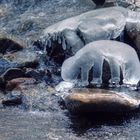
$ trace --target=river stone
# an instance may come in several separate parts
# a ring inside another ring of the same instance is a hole
[[[127,38],[128,42],[130,39],[132,43],[133,42],[134,45],[133,46],[137,47],[135,48],[138,53],[138,54],[140,58],[140,23],[135,23],[137,24],[132,23],[134,24],[129,23],[129,25],[126,25],[126,35],[128,36],[128,40]]]
[[[33,78],[27,78],[24,77],[20,78],[16,78],[11,80],[7,82],[6,89],[7,90],[12,90],[16,88],[20,88],[20,86],[24,86],[34,84],[36,83],[36,80]]]
[[[0,6],[0,18],[2,18],[6,16],[7,16],[7,12],[8,14],[7,9],[8,8],[6,8],[2,6]]]
[[[39,62],[38,58],[39,60],[37,53],[36,54],[33,50],[25,49],[23,51],[12,53],[14,54],[8,54],[4,56],[4,58],[12,62],[17,64],[18,67],[36,67],[38,64],[38,60]]]
[[[5,90],[6,84],[6,83],[2,77],[0,77],[0,90],[3,90],[1,91]]]
[[[97,6],[104,6],[105,7],[116,6],[117,3],[116,0],[92,0],[96,5]]]
[[[15,52],[23,49],[24,47],[18,43],[11,39],[7,38],[0,38],[0,53],[4,54],[10,52]]]
[[[45,71],[41,70],[29,69],[30,70],[26,69],[26,75],[27,77],[31,77],[37,80],[38,81],[44,80],[43,79],[43,78],[46,74],[47,72],[44,70]]]
[[[74,89],[71,94],[65,97],[65,103],[68,110],[72,113],[78,114],[95,113],[114,113],[114,114],[118,113],[122,113],[134,110],[138,108],[139,106],[139,101],[123,93],[119,93],[111,91],[99,89]]]
[[[24,102],[22,102],[23,94],[22,96],[21,91],[18,90],[11,93],[8,93],[4,99],[2,101],[3,106],[15,106],[20,105]]]
[[[105,0],[92,0],[97,6],[102,5],[105,3]]]
[[[104,8],[105,7],[116,6],[117,4],[116,0],[105,0]]]
[[[25,76],[25,72],[21,69],[17,68],[10,68],[12,69],[8,69],[5,73],[3,73],[1,77],[5,80],[3,81],[8,81],[16,78],[23,77]]]
[[[17,66],[17,64],[9,61],[3,58],[0,58],[0,75],[4,73],[4,72],[10,68],[16,68]]]
[[[116,0],[118,5],[123,7],[128,8],[132,10],[139,11],[140,9],[140,1],[138,0]]]

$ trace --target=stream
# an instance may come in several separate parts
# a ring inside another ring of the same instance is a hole
[[[72,116],[68,111],[63,105],[63,103],[57,95],[51,90],[43,84],[39,84],[34,88],[29,86],[27,92],[25,88],[24,92],[27,97],[22,105],[17,107],[3,107],[0,103],[0,140],[94,140],[92,139],[99,140],[139,140],[140,136],[140,111],[133,112],[126,114],[123,116],[100,116],[92,115],[87,117],[83,116]],[[9,36],[13,36],[17,38],[26,44],[30,44],[34,40],[39,37],[44,29],[48,26],[56,22],[72,16],[77,15],[86,11],[94,9],[94,5],[90,2],[82,0],[0,0],[0,33],[5,34]],[[126,89],[122,89],[116,88],[115,91],[124,92],[134,97],[135,98],[140,99],[139,92]],[[0,102],[3,98],[4,94],[0,92]],[[28,101],[29,98],[31,102],[29,107],[26,106]]]

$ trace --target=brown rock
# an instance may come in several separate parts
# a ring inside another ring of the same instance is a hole
[[[11,91],[12,90],[16,88],[20,88],[20,86],[31,85],[36,83],[36,80],[32,78],[18,78],[8,81],[7,86],[6,84],[6,89]]]
[[[93,112],[93,113],[97,112],[108,113],[112,113],[116,114],[117,113],[121,113],[134,110],[139,107],[139,101],[123,93],[112,92],[107,90],[95,89],[75,89],[77,90],[73,90],[72,93],[65,98],[65,102],[66,106],[70,112],[75,113],[89,113]]]

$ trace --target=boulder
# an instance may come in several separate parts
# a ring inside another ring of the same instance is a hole
[[[65,97],[65,103],[68,110],[72,113],[78,114],[95,113],[115,113],[113,114],[128,112],[128,111],[132,111],[138,108],[139,106],[139,101],[123,93],[120,93],[106,90],[98,89],[74,89],[71,94]]]
[[[13,79],[7,82],[6,89],[8,90],[12,90],[16,88],[20,88],[20,86],[31,85],[36,83],[36,80],[32,78],[27,78],[21,77],[23,78],[19,78]]]
[[[14,106],[21,105],[22,104],[22,100],[23,96],[21,93],[21,91],[15,91],[12,93],[8,93],[6,97],[2,100],[2,105],[5,106]]]
[[[17,66],[22,68],[25,67],[36,67],[38,64],[38,59],[39,59],[37,54],[32,50],[28,49],[25,49],[19,52],[16,52],[12,54],[10,54],[4,55],[4,58],[16,64],[17,64]]]
[[[118,5],[123,7],[128,8],[132,10],[139,11],[140,9],[140,1],[138,0],[116,0]]]
[[[16,78],[23,77],[25,76],[25,72],[21,69],[17,68],[12,68],[8,69],[5,73],[3,73],[1,77],[5,80],[3,81],[8,81]]]
[[[0,59],[0,76],[2,74],[7,70],[11,68],[16,68],[17,66],[17,64],[9,61],[7,59],[1,58]]]
[[[9,38],[5,38],[1,37],[3,38],[0,37],[0,53],[5,54],[6,53],[19,51],[23,49],[24,47],[15,41]]]
[[[125,34],[126,38],[126,40],[125,38],[126,42],[130,43],[134,43],[131,45],[133,45],[138,53],[138,54],[140,58],[140,24],[138,23],[133,24],[135,23],[130,24],[132,23],[130,23],[126,25],[126,32],[125,30],[126,36]]]

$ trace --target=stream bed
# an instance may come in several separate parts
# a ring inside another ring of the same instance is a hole
[[[94,140],[103,140],[101,139],[110,140],[139,140],[140,136],[140,111],[133,112],[129,114],[125,114],[124,116],[98,116],[94,115],[86,117],[82,116],[72,116],[65,108],[60,101],[60,97],[55,95],[54,90],[52,94],[48,89],[46,85],[41,85],[34,87],[29,87],[30,90],[24,91],[27,96],[27,100],[25,99],[25,104],[17,107],[3,107],[0,103],[0,140]],[[56,22],[61,20],[81,13],[95,8],[95,5],[90,2],[82,0],[22,0],[0,0],[0,33],[16,37],[20,39],[26,44],[28,44],[37,38],[39,38],[43,30],[48,26]],[[133,91],[126,89],[113,89],[118,91],[125,92],[135,98],[140,99],[139,92]],[[26,107],[26,103],[29,98],[31,102],[29,107]],[[0,92],[0,101],[3,97],[3,93]],[[34,92],[34,95],[31,93]]]

